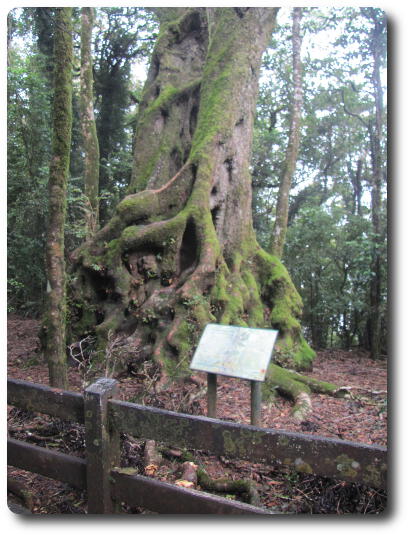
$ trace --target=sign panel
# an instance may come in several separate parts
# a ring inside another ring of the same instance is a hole
[[[208,324],[202,335],[190,365],[191,369],[251,380],[263,381],[270,361],[274,345],[278,334],[277,330],[250,328],[212,324]]]

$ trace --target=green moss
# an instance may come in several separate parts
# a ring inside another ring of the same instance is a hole
[[[353,478],[357,476],[358,470],[360,468],[360,464],[353,459],[344,454],[342,454],[335,458],[335,462],[337,463],[336,467],[341,476],[342,477]]]
[[[149,225],[134,225],[126,227],[121,234],[121,247],[123,251],[145,247],[148,245],[149,248],[155,247],[162,250],[171,236],[177,238],[181,237],[186,225],[186,216],[181,212],[172,219],[153,223]]]
[[[314,473],[312,468],[311,465],[304,461],[300,458],[296,458],[298,459],[295,459],[294,464],[296,471],[310,474]]]
[[[382,477],[383,473],[386,472],[386,465],[384,464],[380,465],[380,467],[370,464],[365,467],[364,472],[364,480],[374,487],[383,487],[384,485]]]
[[[254,446],[260,445],[262,442],[263,432],[251,431],[245,429],[238,432],[238,434],[233,434],[229,431],[222,431],[224,451],[227,455],[235,456],[241,458],[246,458]]]
[[[309,346],[303,336],[299,319],[302,312],[302,301],[292,282],[288,272],[284,266],[276,256],[270,254],[259,248],[256,253],[254,264],[260,284],[261,294],[265,302],[271,309],[269,320],[272,327],[280,330],[280,335],[276,347],[276,359],[281,363],[302,369],[309,369],[315,356],[314,352]]]
[[[201,108],[191,150],[191,159],[203,157],[207,146],[217,135],[220,143],[230,137],[236,119],[233,115],[233,108],[230,101],[235,93],[235,86],[241,84],[243,79],[247,77],[246,71],[248,63],[241,55],[243,47],[238,46],[236,40],[241,38],[240,34],[232,30],[237,23],[232,8],[219,8],[215,32],[213,32],[209,45],[201,89]]]
[[[109,266],[115,265],[118,262],[121,255],[121,243],[119,239],[113,239],[108,243],[106,247],[106,251],[104,255],[105,264]]]
[[[271,311],[270,317],[271,325],[276,328],[282,331],[282,333],[298,333],[301,329],[300,323],[293,313],[294,307],[294,303],[288,293],[281,296],[275,296],[273,301],[274,305]]]
[[[297,366],[302,369],[310,369],[313,361],[316,355],[315,351],[310,347],[302,335],[300,342],[297,346],[297,349],[294,354],[294,361]],[[329,386],[335,386],[330,384],[329,384]],[[334,389],[337,389],[336,385]]]
[[[228,301],[229,297],[227,291],[227,281],[225,275],[225,271],[222,267],[217,273],[215,283],[212,289],[210,294],[210,298],[214,301],[223,303]]]
[[[118,468],[120,467],[116,467],[115,470],[120,473],[126,475],[137,475],[138,473],[138,469],[131,467],[124,467]]]
[[[79,337],[83,337],[94,332],[96,320],[95,319],[95,307],[88,304],[81,307],[82,314],[80,319],[75,321],[75,332]]]
[[[192,351],[192,335],[193,329],[192,325],[185,320],[180,323],[178,328],[172,337],[172,345],[178,350],[179,358],[183,360],[188,358],[189,355]]]
[[[271,363],[269,366],[266,381],[271,390],[276,389],[295,399],[301,393],[310,393],[310,388],[306,384],[295,379],[291,372],[275,364]]]
[[[151,190],[146,190],[135,195],[128,196],[117,205],[116,211],[124,224],[127,225],[133,222],[149,218],[159,213],[159,203],[157,194]]]

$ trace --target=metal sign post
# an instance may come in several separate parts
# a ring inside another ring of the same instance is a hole
[[[261,426],[261,385],[265,378],[278,332],[273,330],[211,324],[207,324],[202,335],[190,365],[191,369],[208,372],[208,417],[216,417],[217,383],[217,374],[250,380],[251,384],[251,424]]]

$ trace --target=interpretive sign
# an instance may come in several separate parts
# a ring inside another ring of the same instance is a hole
[[[213,324],[208,324],[202,335],[190,365],[192,369],[250,380],[260,381],[264,380],[278,332],[274,330],[242,327]]]
[[[278,333],[276,330],[251,328],[213,324],[208,324],[202,335],[190,365],[191,369],[207,372],[208,388],[208,417],[216,418],[217,382],[217,374],[250,380],[251,388],[251,425],[261,426],[261,384],[264,380]]]

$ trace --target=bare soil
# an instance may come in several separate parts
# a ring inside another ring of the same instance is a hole
[[[358,351],[327,350],[318,352],[311,376],[351,388],[351,399],[339,399],[312,393],[313,413],[299,425],[292,420],[290,402],[280,398],[262,404],[262,426],[336,438],[369,444],[387,445],[387,363],[370,361],[368,354]],[[179,478],[183,460],[191,459],[205,468],[212,478],[252,479],[255,483],[263,506],[291,513],[345,514],[350,513],[377,514],[384,510],[386,503],[386,491],[372,489],[364,486],[295,472],[280,468],[214,456],[204,452],[180,453],[176,450],[157,471],[156,478],[172,482]],[[7,475],[23,493],[8,495],[10,502],[24,504],[34,514],[86,514],[86,495],[69,486],[41,476],[10,467]],[[84,448],[84,434],[81,426],[36,413],[31,413],[8,407],[9,434],[15,438],[75,455],[81,456]],[[38,330],[40,324],[35,320],[13,316],[8,321],[8,377],[48,385],[48,370],[39,353]],[[199,415],[206,415],[206,395],[195,398],[198,388],[194,383],[174,383],[161,393],[154,393],[148,376],[127,374],[119,377],[121,400],[140,402],[165,409]],[[250,424],[250,387],[248,382],[232,378],[218,377],[218,393],[217,418],[246,424]],[[136,467],[144,472],[142,457],[144,441],[123,435],[122,465]],[[80,367],[70,366],[69,371],[69,390],[81,392],[88,381]],[[143,510],[128,510],[124,511],[137,514]],[[203,374],[196,374],[198,379],[205,381]]]

